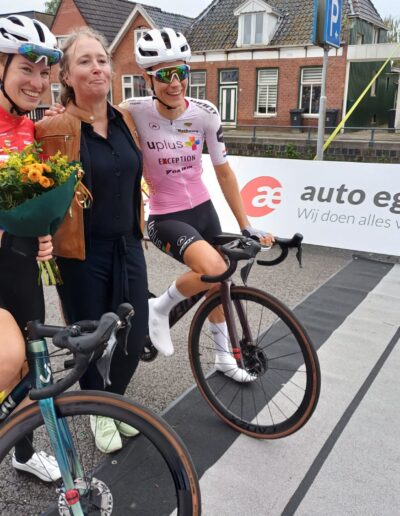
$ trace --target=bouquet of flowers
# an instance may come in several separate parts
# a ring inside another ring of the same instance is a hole
[[[83,172],[80,162],[69,162],[67,157],[58,153],[45,159],[41,156],[41,144],[35,143],[26,147],[20,152],[4,149],[9,159],[0,163],[0,228],[20,237],[37,237],[55,233],[62,221],[78,188],[81,194],[81,202],[84,206],[90,195],[81,183]],[[39,262],[40,275],[46,285],[61,283],[57,264],[53,259],[45,262]]]

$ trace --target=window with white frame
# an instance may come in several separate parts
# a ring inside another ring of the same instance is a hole
[[[59,96],[61,91],[61,87],[60,83],[51,83],[51,98],[52,104],[54,104],[60,101]]]
[[[122,92],[123,100],[133,97],[141,97],[146,96],[149,94],[144,78],[140,75],[123,75],[122,78]]]
[[[260,115],[272,114],[276,114],[277,108],[278,73],[278,69],[258,69],[257,84],[257,96],[256,113]]]
[[[263,43],[264,15],[263,11],[260,13],[250,13],[243,15],[243,44],[246,45],[259,44]]]
[[[356,38],[356,43],[357,45],[361,45],[364,44],[364,34],[360,33],[357,33]]]
[[[379,30],[378,28],[374,28],[373,30],[372,43],[374,44],[378,44],[379,42]]]
[[[141,37],[142,37],[151,29],[147,28],[139,28],[134,30],[134,39],[135,45]]]
[[[193,98],[200,99],[206,99],[206,71],[191,71],[189,78],[189,96]]]
[[[57,45],[60,49],[61,47],[64,43],[66,40],[68,36],[56,36],[57,44]]]
[[[322,67],[311,67],[301,69],[301,80],[300,103],[300,107],[304,109],[304,114],[318,114],[319,110],[319,103],[321,94],[322,76]]]

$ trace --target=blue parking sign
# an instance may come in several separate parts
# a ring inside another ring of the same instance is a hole
[[[326,5],[324,27],[323,40],[325,44],[338,48],[340,47],[341,24],[342,12],[342,0],[326,0]]]

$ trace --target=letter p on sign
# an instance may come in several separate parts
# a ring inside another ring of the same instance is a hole
[[[330,36],[336,36],[335,32],[337,31],[337,24],[339,20],[340,11],[339,8],[339,1],[337,0],[332,0],[331,12],[330,25]]]

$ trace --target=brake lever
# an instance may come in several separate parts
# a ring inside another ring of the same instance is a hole
[[[297,258],[299,265],[300,268],[303,268],[302,261],[302,246],[300,242],[297,246],[296,258]]]
[[[134,313],[133,307],[127,303],[123,303],[118,308],[117,313],[120,318],[122,325],[118,331],[118,338],[119,342],[122,346],[125,355],[128,355],[127,349],[129,333],[131,329],[131,320]]]
[[[255,259],[254,257],[252,258],[250,258],[244,267],[240,270],[240,274],[242,281],[244,285],[247,285],[247,280],[250,272],[254,263]]]
[[[128,355],[127,348],[128,342],[128,338],[131,327],[131,323],[129,318],[129,320],[125,321],[123,326],[118,330],[118,339],[119,339],[122,346],[123,351],[125,355]]]
[[[104,388],[111,385],[110,375],[110,371],[113,354],[116,347],[118,340],[117,342],[116,332],[114,331],[111,335],[110,339],[108,341],[104,351],[102,355],[96,362],[96,366],[99,372],[103,379],[104,384]]]

